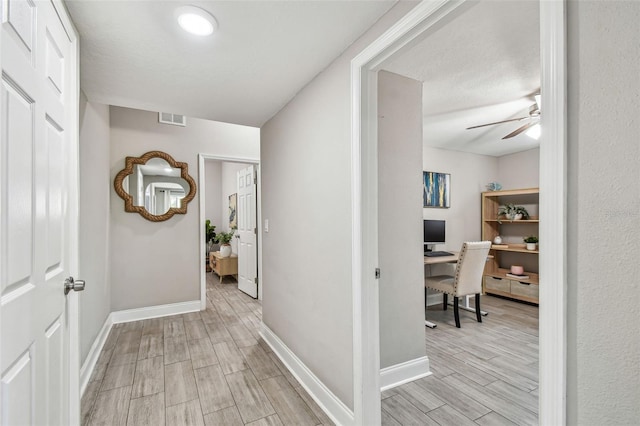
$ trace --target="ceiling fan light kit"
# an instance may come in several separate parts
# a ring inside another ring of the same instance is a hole
[[[525,120],[532,120],[502,138],[504,140],[514,137],[526,131],[527,136],[537,140],[540,136],[541,131],[539,123],[539,120],[541,112],[540,106],[541,102],[541,98],[539,94],[534,96],[536,102],[529,107],[529,116],[520,117],[494,122],[468,127],[467,130],[511,122]]]
[[[537,123],[529,129],[525,134],[530,137],[536,140],[540,139],[541,133],[541,127],[539,123]]]

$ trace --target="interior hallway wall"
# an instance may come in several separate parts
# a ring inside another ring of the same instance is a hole
[[[640,24],[640,1],[568,1],[568,173],[568,205],[567,298],[568,320],[567,397],[568,425],[636,425],[640,416],[640,309],[640,282],[637,277],[638,258],[640,254],[640,118]]]
[[[109,169],[109,145],[110,141],[109,122],[109,106],[100,104],[88,103],[85,95],[81,91],[80,102],[79,157],[79,265],[78,278],[86,281],[86,288],[79,295],[80,361],[84,362],[92,345],[110,312],[111,289],[109,267],[109,255],[110,219],[109,215],[110,201],[108,189],[111,185]]]
[[[385,368],[426,356],[424,326],[424,286],[422,226],[422,123],[422,82],[384,71],[379,71],[378,78],[378,151],[379,264],[382,273],[379,281],[380,337],[380,367]]]
[[[206,182],[205,187],[206,192],[205,197],[205,218],[211,220],[211,225],[216,226],[216,232],[222,231],[222,220],[220,204],[222,190],[221,171],[221,162],[217,160],[205,160],[205,178]]]
[[[200,258],[205,251],[200,245],[199,234],[205,218],[201,222],[199,216],[198,196],[189,204],[187,214],[175,215],[165,222],[151,222],[136,213],[124,212],[124,202],[111,188],[111,257],[112,311],[199,300],[200,296]],[[198,181],[198,153],[205,153],[214,155],[260,159],[260,129],[187,117],[187,127],[158,124],[158,113],[111,106],[110,111],[111,140],[110,163],[111,181],[124,166],[125,156],[139,156],[149,151],[157,150],[166,152],[176,160],[188,163],[190,176]]]
[[[351,268],[351,128],[350,61],[388,28],[417,4],[412,2],[398,2],[389,12],[303,89],[282,109],[262,127],[261,142],[262,216],[264,220],[269,220],[269,233],[261,226],[263,249],[263,321],[330,390],[349,408],[353,410],[353,324]]]

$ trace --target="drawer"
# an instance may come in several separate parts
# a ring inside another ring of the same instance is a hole
[[[524,284],[518,281],[511,280],[511,294],[530,298],[538,300],[539,295],[539,286],[535,284]]]
[[[493,290],[498,291],[509,293],[510,291],[510,280],[506,279],[497,278],[489,276],[485,276],[484,281],[485,291],[489,290]]]

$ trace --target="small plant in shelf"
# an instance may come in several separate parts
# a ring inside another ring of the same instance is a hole
[[[506,204],[500,207],[497,214],[497,219],[499,223],[502,223],[501,220],[516,220],[527,219],[529,218],[529,214],[525,207],[512,204]]]
[[[538,242],[538,237],[534,236],[535,235],[532,235],[528,236],[523,239],[526,244],[527,251],[528,250],[536,250],[536,246]]]

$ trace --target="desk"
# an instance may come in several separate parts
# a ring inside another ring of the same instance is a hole
[[[429,266],[437,264],[454,263],[458,262],[459,256],[459,252],[450,251],[448,252],[452,254],[449,256],[444,256],[430,257],[424,256],[424,264]],[[468,294],[465,298],[465,303],[458,308],[475,313],[475,308],[469,305],[469,297]],[[436,324],[432,322],[425,320],[425,325],[431,328],[435,328]],[[426,294],[427,290],[425,286],[425,310],[427,309],[426,302]],[[484,311],[481,311],[481,315],[486,316],[488,313]],[[449,302],[449,306],[453,304],[452,302]]]
[[[427,265],[439,264],[448,263],[457,263],[459,256],[459,252],[450,251],[451,255],[449,256],[444,256],[430,257],[424,256],[424,264]]]

